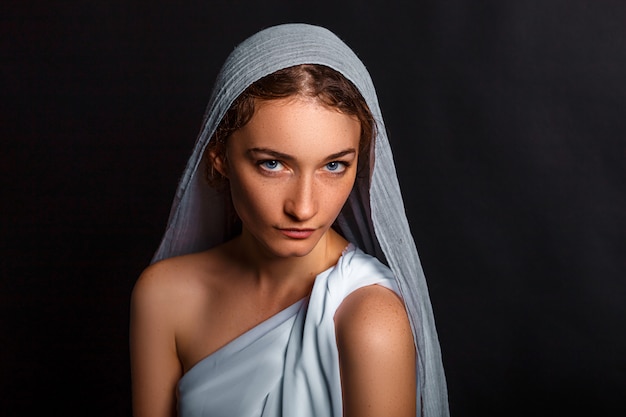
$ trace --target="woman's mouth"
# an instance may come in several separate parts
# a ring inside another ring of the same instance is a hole
[[[315,230],[313,229],[307,229],[289,228],[281,229],[283,228],[279,229],[282,234],[287,237],[293,239],[305,239],[312,235],[313,234]]]

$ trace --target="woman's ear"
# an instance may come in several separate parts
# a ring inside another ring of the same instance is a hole
[[[212,149],[209,151],[209,155],[213,169],[215,169],[221,175],[225,178],[228,178],[227,162],[226,159],[225,150],[219,153],[217,149]]]

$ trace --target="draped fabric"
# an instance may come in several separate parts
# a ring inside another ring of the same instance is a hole
[[[390,267],[409,314],[417,351],[418,403],[418,416],[448,416],[447,391],[439,344],[426,282],[405,213],[392,154],[372,80],[364,65],[352,50],[334,34],[324,28],[303,24],[286,24],[265,29],[242,42],[228,57],[218,76],[195,147],[178,186],[165,233],[153,261],[206,249],[224,242],[231,237],[230,216],[226,209],[228,205],[223,194],[207,186],[203,178],[203,152],[221,119],[236,98],[253,82],[280,69],[301,64],[316,64],[328,66],[341,73],[356,86],[366,101],[376,121],[377,133],[372,145],[369,172],[359,176],[352,192],[336,222],[336,228],[345,238]]]
[[[390,270],[376,259],[349,244],[337,264],[317,276],[310,296],[288,307],[235,339],[199,362],[182,377],[179,383],[179,417],[226,417],[241,416],[278,417],[287,416],[310,417],[340,417],[342,413],[341,387],[337,343],[335,338],[334,315],[343,300],[356,289],[369,285],[380,285],[397,292],[397,287]]]

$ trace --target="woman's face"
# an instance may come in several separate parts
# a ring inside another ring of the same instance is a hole
[[[338,215],[352,189],[357,171],[360,133],[361,129],[358,119],[326,106],[313,99],[298,97],[289,97],[270,101],[257,101],[254,115],[246,125],[232,134],[227,143],[225,161],[218,157],[214,161],[216,168],[229,179],[233,204],[243,224],[243,229],[274,257],[305,256],[323,239]]]

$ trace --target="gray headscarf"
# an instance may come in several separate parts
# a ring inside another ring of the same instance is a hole
[[[204,169],[202,156],[207,144],[222,118],[233,102],[248,86],[263,77],[284,68],[302,64],[318,64],[327,66],[341,73],[356,86],[366,101],[376,121],[377,129],[368,175],[360,175],[353,190],[336,223],[337,229],[351,242],[388,265],[394,273],[409,315],[417,349],[418,405],[418,416],[448,416],[447,391],[439,344],[426,282],[406,217],[391,151],[373,83],[366,68],[353,51],[331,32],[323,28],[304,24],[286,24],[266,29],[245,40],[230,54],[218,76],[195,147],[179,184],[171,211],[165,235],[154,257],[153,262],[170,257],[204,250],[224,242],[230,237],[230,218],[225,195],[207,185],[203,177]]]

